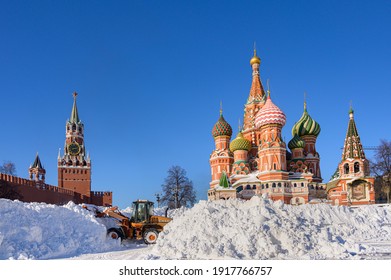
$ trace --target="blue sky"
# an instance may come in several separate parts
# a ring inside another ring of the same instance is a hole
[[[0,161],[9,160],[16,162],[18,176],[28,177],[27,170],[38,151],[47,172],[47,183],[57,185],[57,155],[65,140],[65,123],[71,112],[73,92],[77,90],[79,115],[85,126],[85,143],[93,161],[92,190],[110,190],[114,192],[114,204],[125,207],[137,198],[154,199],[154,194],[160,191],[168,169],[173,165],[179,165],[186,169],[189,177],[194,183],[199,199],[205,199],[210,179],[209,156],[214,147],[211,130],[219,115],[219,103],[223,101],[224,117],[233,126],[235,136],[251,84],[251,68],[249,64],[255,40],[258,54],[262,60],[260,72],[264,85],[269,78],[273,102],[285,112],[288,120],[282,132],[287,142],[291,139],[291,128],[303,113],[303,94],[307,92],[308,112],[322,126],[316,147],[321,157],[322,175],[326,183],[338,164],[347,128],[349,104],[352,100],[357,126],[364,146],[376,146],[381,139],[390,139],[391,39],[391,2],[387,1],[0,1],[0,88],[2,115],[2,136],[0,140]],[[371,157],[373,152],[367,150],[367,157]]]

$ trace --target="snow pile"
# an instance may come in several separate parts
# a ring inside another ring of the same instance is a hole
[[[69,257],[86,253],[93,253],[114,250],[120,248],[119,242],[106,238],[106,227],[95,218],[92,212],[82,208],[82,207],[71,202],[63,206],[59,206],[42,203],[25,203],[18,201],[12,201],[0,198],[0,259],[48,259]]]
[[[209,202],[201,201],[192,208],[176,214],[173,220],[165,227],[156,244],[147,258],[152,259],[336,259],[359,258],[359,255],[366,254],[366,248],[361,241],[366,240],[391,240],[391,207],[364,206],[355,208],[330,206],[325,204],[293,206],[284,204],[280,201],[274,202],[264,198],[254,197],[249,201],[232,200]]]

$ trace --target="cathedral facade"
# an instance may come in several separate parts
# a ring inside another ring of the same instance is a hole
[[[235,198],[248,199],[256,195],[265,195],[274,200],[281,200],[288,204],[297,205],[307,203],[317,203],[321,201],[336,202],[327,197],[327,191],[328,185],[323,183],[320,165],[320,156],[316,148],[316,142],[321,130],[320,125],[309,115],[306,102],[304,102],[303,114],[292,128],[292,138],[286,145],[281,134],[287,118],[284,113],[272,100],[270,90],[265,91],[260,76],[260,67],[261,61],[254,49],[254,55],[250,61],[252,72],[252,82],[249,95],[244,108],[243,126],[231,142],[232,128],[223,117],[222,109],[220,109],[220,116],[212,130],[212,134],[215,144],[215,148],[212,152],[209,159],[212,177],[208,194],[208,200],[227,199]],[[365,163],[360,163],[363,172]]]

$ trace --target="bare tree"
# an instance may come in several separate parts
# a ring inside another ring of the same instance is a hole
[[[380,198],[383,192],[387,199],[387,203],[390,203],[391,176],[391,141],[382,140],[376,151],[374,157],[373,161],[371,161],[371,173],[376,177],[375,184],[375,190],[380,193]]]
[[[189,206],[193,206],[196,201],[196,194],[193,185],[192,181],[187,178],[185,170],[179,166],[172,166],[168,171],[168,175],[165,179],[164,184],[162,184],[163,191],[163,195],[161,199],[161,203],[166,205],[170,208],[178,208],[182,206],[188,207]]]
[[[4,164],[0,166],[0,173],[12,175],[16,175],[16,167],[14,163],[10,161],[7,161],[3,163]]]

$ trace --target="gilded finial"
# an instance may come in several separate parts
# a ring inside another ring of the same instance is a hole
[[[220,102],[220,115],[221,117],[223,112],[222,101],[220,101]]]
[[[254,58],[256,55],[256,42],[254,40]]]
[[[267,93],[269,99],[270,97],[270,90],[269,79],[267,79]]]
[[[78,94],[75,90],[75,92],[73,94],[74,99],[76,99],[76,98]]]
[[[353,114],[354,112],[353,108],[352,107],[352,100],[350,100],[350,105],[349,114]]]
[[[307,111],[307,107],[306,98],[307,94],[308,93],[304,92],[304,111]]]
[[[257,56],[256,51],[256,44],[254,41],[254,54],[250,61],[250,65],[257,64],[259,65],[261,62],[260,58]]]

